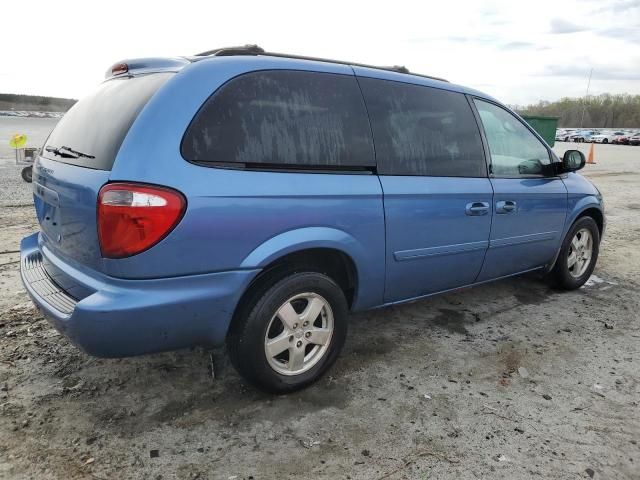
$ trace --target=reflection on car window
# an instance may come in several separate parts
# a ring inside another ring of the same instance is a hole
[[[182,145],[183,156],[190,161],[207,162],[330,167],[371,167],[376,165],[369,123],[363,99],[354,76],[324,73],[279,70],[252,72],[237,77],[226,84],[207,100],[187,130]]]
[[[486,166],[479,129],[468,101],[463,94],[424,86],[364,77],[359,79],[366,102],[374,135],[379,172],[386,175],[411,175],[465,177],[486,177]]]
[[[486,134],[491,154],[492,168],[492,173],[497,176],[515,177],[542,174],[542,166],[550,163],[549,154],[546,147],[513,115],[505,110],[493,104],[476,99],[475,103],[478,109]]]

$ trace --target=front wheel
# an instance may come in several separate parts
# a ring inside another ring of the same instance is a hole
[[[582,217],[575,222],[565,238],[555,265],[550,274],[550,278],[553,284],[561,289],[572,290],[581,287],[591,275],[595,267],[599,252],[600,236],[598,226],[592,217]]]
[[[266,286],[256,291],[245,305],[241,305],[227,339],[227,346],[232,363],[245,379],[262,390],[274,393],[285,393],[303,388],[319,379],[334,362],[339,354],[346,338],[348,309],[346,298],[340,287],[328,276],[314,272],[304,272],[290,275],[271,286]]]

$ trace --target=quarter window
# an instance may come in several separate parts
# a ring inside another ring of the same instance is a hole
[[[479,130],[468,101],[463,94],[412,84],[369,78],[359,78],[372,124],[379,173],[391,175],[410,175],[472,177],[486,176],[486,165]]]
[[[254,72],[237,77],[223,86],[207,101],[196,115],[184,136],[182,144],[182,154],[189,161],[223,164],[241,164],[245,166],[300,166],[324,168],[343,167],[365,168],[375,166],[372,138],[363,99],[354,76],[324,73],[279,70]]]
[[[548,150],[538,138],[513,115],[504,109],[491,103],[476,99],[475,103],[482,121],[490,150],[492,170],[493,175],[507,177],[529,176],[534,175],[538,176],[544,174],[545,166],[551,164]]]

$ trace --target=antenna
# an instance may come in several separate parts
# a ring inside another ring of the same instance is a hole
[[[590,84],[592,76],[593,70],[593,68],[591,68],[590,73],[588,78],[588,82],[585,97],[583,104],[583,109],[581,117],[580,126],[578,127],[582,128],[583,126],[583,122],[586,109],[586,103],[588,99]]]

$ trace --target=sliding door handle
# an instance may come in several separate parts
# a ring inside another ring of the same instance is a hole
[[[512,213],[517,211],[517,205],[515,201],[500,201],[496,203],[496,213],[499,214],[505,214]]]
[[[465,209],[466,215],[472,216],[476,216],[487,215],[489,212],[490,207],[488,202],[473,202],[467,204]]]

